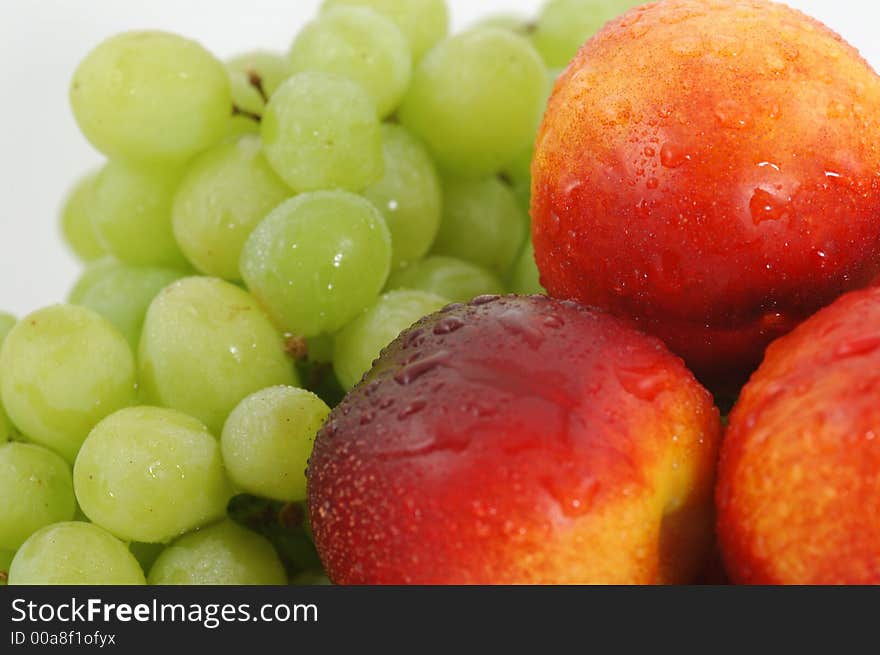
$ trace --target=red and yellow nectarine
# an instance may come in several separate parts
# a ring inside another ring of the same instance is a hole
[[[468,306],[456,305],[419,322],[388,347],[367,377],[333,412],[317,438],[308,469],[310,515],[316,545],[332,581],[343,584],[691,583],[704,565],[713,534],[712,489],[721,421],[708,393],[658,339],[644,336],[612,316],[571,303],[536,297],[480,298]]]
[[[880,352],[880,288],[848,294],[769,347],[766,359],[746,387],[730,418],[722,452],[717,493],[720,543],[728,572],[736,583],[781,584],[880,584]]]
[[[788,7],[763,0],[663,0],[636,9],[610,24],[589,41],[557,82],[538,138],[533,166],[533,239],[543,285],[556,297],[573,298],[637,320],[641,329],[659,336],[705,379],[748,373],[759,363],[765,346],[844,292],[866,286],[880,270],[880,79],[852,47],[820,23]]]

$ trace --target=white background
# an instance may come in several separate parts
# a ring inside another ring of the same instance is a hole
[[[299,27],[315,12],[320,0],[0,0],[0,219],[0,309],[22,314],[64,299],[77,274],[78,266],[61,242],[57,226],[58,207],[71,182],[87,170],[100,164],[100,158],[79,134],[66,103],[69,80],[79,60],[97,43],[116,32],[130,29],[159,28],[178,32],[196,39],[223,58],[253,48],[285,50]],[[880,65],[880,39],[876,36],[880,6],[875,0],[794,0],[788,3],[821,19],[858,47],[877,69]],[[533,14],[542,0],[450,0],[455,28],[461,28],[488,12],[509,11]]]

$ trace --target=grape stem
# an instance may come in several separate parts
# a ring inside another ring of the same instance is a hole
[[[262,116],[257,113],[248,111],[237,106],[238,105],[233,105],[232,110],[232,116],[241,116],[252,120],[258,123],[262,122]]]
[[[259,94],[264,102],[267,103],[269,99],[264,87],[262,77],[257,72],[250,70],[252,71],[248,71],[248,82]]]
[[[302,337],[291,335],[287,335],[285,342],[285,351],[294,361],[301,362],[308,360],[308,345],[306,340]]]

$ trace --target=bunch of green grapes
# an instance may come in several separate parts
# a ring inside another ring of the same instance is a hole
[[[0,312],[0,584],[314,584],[326,582],[311,540],[305,508],[308,461],[316,434],[336,402],[362,379],[384,347],[410,325],[447,304],[489,294],[542,292],[529,236],[530,168],[534,138],[558,71],[602,24],[635,3],[610,0],[550,0],[534,20],[510,15],[490,17],[457,35],[450,35],[446,0],[325,0],[318,14],[293,37],[288,52],[253,50],[223,61],[189,38],[158,31],[126,32],[101,43],[79,64],[69,88],[73,114],[84,135],[108,161],[76,183],[61,207],[60,231],[72,251],[86,266],[64,304],[46,307],[20,319]]]

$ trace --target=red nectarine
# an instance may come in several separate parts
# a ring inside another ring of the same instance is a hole
[[[318,436],[308,469],[310,515],[316,545],[332,581],[343,584],[670,583],[692,581],[704,564],[712,533],[712,488],[721,421],[709,395],[659,340],[643,335],[609,315],[571,303],[536,297],[478,298],[470,306],[454,305],[417,323],[389,346],[361,384],[334,410]]]
[[[767,344],[846,291],[866,286],[880,269],[880,79],[852,47],[820,23],[788,7],[762,0],[663,0],[636,9],[608,25],[587,43],[556,84],[538,139],[533,167],[533,238],[543,285],[556,297],[577,299],[638,321],[641,329],[658,336],[706,379],[754,370]]]
[[[732,414],[722,450],[717,497],[719,516],[719,539],[728,572],[735,582],[766,584],[880,584],[880,352],[880,288],[848,294],[769,347],[766,359],[746,387]]]

